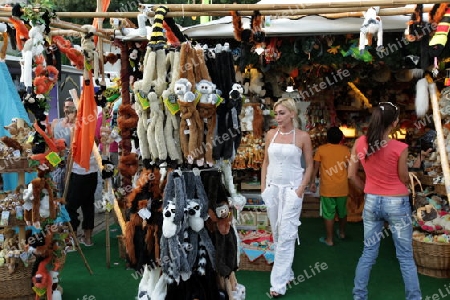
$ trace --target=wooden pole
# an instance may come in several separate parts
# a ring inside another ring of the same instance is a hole
[[[66,199],[70,183],[70,177],[73,167],[73,154],[71,149],[69,152],[68,158],[66,162],[66,170],[65,179],[64,192],[62,198],[65,200]],[[74,232],[73,228],[70,222],[68,221],[69,231],[75,243],[76,249],[80,255],[83,261],[85,266],[90,274],[93,275],[93,272],[89,265],[85,256],[81,248],[76,232]],[[68,93],[70,93],[73,99],[75,105],[78,106],[78,99],[74,90],[72,90]],[[72,132],[71,137],[71,146],[73,141],[74,132]]]
[[[291,4],[263,5],[253,4],[255,5],[233,4],[228,5],[214,4],[210,4],[206,6],[190,4],[184,5],[167,5],[170,10],[166,16],[171,17],[212,16],[229,16],[231,10],[237,11],[242,15],[252,15],[254,10],[259,10],[262,15],[269,15],[275,17],[292,17],[308,15],[322,15],[343,13],[342,17],[338,15],[334,18],[351,17],[360,17],[369,7],[376,6],[380,6],[379,16],[388,16],[410,14],[414,11],[414,7],[408,8],[405,7],[405,2],[400,3],[387,1],[352,1],[344,2],[337,3],[336,6],[322,6],[316,3],[310,4],[301,4],[295,5]],[[140,12],[55,12],[59,18],[125,18],[136,18]],[[444,3],[448,1],[439,0],[432,2],[424,0],[414,4],[440,3]],[[8,17],[11,15],[10,11],[0,11],[0,16]],[[52,21],[51,25],[60,27],[61,20]],[[149,11],[147,16],[154,16],[154,11]],[[431,8],[426,7],[423,12],[428,12]]]
[[[438,94],[437,88],[435,82],[431,82],[433,83],[429,83],[429,92],[431,100],[433,115],[433,119],[436,132],[437,144],[440,157],[443,174],[447,197],[449,200],[450,194],[450,170],[449,165],[446,148],[445,140],[443,132],[441,120],[440,111],[437,94]]]

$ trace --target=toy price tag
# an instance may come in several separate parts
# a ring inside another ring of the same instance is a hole
[[[2,211],[0,222],[0,226],[7,226],[8,224],[10,212],[6,210],[4,211]]]
[[[55,167],[62,161],[59,155],[55,152],[50,152],[46,157],[47,160],[51,163],[53,167]]]

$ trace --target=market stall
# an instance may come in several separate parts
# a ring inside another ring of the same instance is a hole
[[[356,3],[349,1],[337,8],[315,1],[294,6],[266,4],[217,6],[173,5],[164,6],[142,5],[139,11],[127,14],[78,12],[80,16],[112,18],[113,29],[105,29],[88,24],[80,26],[61,21],[59,17],[77,16],[57,12],[27,28],[20,10],[5,21],[14,25],[24,60],[22,102],[37,120],[34,146],[40,145],[29,158],[40,166],[47,164],[58,165],[59,143],[46,139],[51,133],[46,125],[48,94],[59,74],[52,61],[44,63],[57,49],[82,71],[84,89],[96,84],[96,100],[81,98],[93,107],[99,105],[112,116],[105,115],[101,127],[103,147],[115,140],[119,147],[117,168],[122,181],[114,189],[115,197],[111,197],[111,181],[104,197],[117,214],[123,234],[121,241],[125,249],[128,265],[154,279],[140,286],[139,294],[175,299],[180,291],[202,291],[207,298],[215,299],[220,292],[237,299],[241,298],[246,288],[238,284],[235,273],[239,268],[269,270],[273,257],[270,228],[260,195],[260,170],[264,155],[264,132],[275,125],[271,113],[274,101],[281,97],[295,98],[299,110],[302,129],[309,132],[315,149],[326,141],[326,130],[330,125],[348,128],[354,133],[346,135],[348,146],[364,132],[371,107],[381,101],[392,101],[403,109],[401,125],[391,136],[399,139],[401,133],[408,132],[410,145],[414,147],[425,126],[415,126],[431,111],[436,129],[437,152],[440,156],[432,170],[447,187],[450,183],[446,150],[447,128],[440,119],[437,87],[447,76],[444,71],[446,60],[439,57],[442,66],[432,62],[435,77],[425,76],[425,56],[417,55],[423,45],[401,39],[413,12],[418,13],[417,6],[397,11],[397,16],[390,16],[389,6],[379,1],[372,4],[381,6],[375,17],[383,19],[383,27],[378,27],[378,38],[366,47],[361,25],[368,21],[359,17],[337,17],[332,21],[325,14],[341,13]],[[236,13],[216,21],[180,30],[172,16],[209,15],[229,15],[231,9]],[[424,112],[418,112],[418,101],[426,102],[414,92],[414,87],[425,78],[432,106]],[[349,209],[354,221],[359,221],[363,205],[361,192],[351,190]],[[107,87],[102,70],[107,61],[113,64],[120,60],[120,77]],[[317,194],[305,197],[304,216],[318,216]],[[325,15],[301,17],[297,20],[264,17],[278,13],[294,16],[319,13]],[[110,40],[120,50],[113,54],[102,52],[103,39]],[[81,38],[82,51],[78,50],[67,37],[71,35]],[[431,32],[410,30],[417,40]],[[84,119],[94,113],[82,101]],[[124,16],[137,17],[138,27],[126,22]],[[82,146],[95,142],[88,132]],[[372,11],[372,7],[359,7],[364,12]],[[414,24],[424,27],[426,18]],[[42,14],[49,13],[45,6],[40,8]],[[39,64],[43,67],[32,70],[33,64]],[[448,197],[448,187],[442,196]],[[43,46],[44,39],[51,44]]]

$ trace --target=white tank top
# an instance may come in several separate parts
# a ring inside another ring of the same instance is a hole
[[[300,185],[303,176],[304,170],[301,165],[302,151],[295,143],[295,129],[294,131],[292,144],[278,143],[274,142],[279,132],[277,131],[270,143],[268,150],[269,162],[266,178],[266,184],[291,185],[297,187]]]

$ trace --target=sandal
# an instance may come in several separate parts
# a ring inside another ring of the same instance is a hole
[[[274,291],[270,291],[270,296],[273,298],[277,298],[281,296],[281,295]]]
[[[83,246],[89,247],[94,246],[94,242],[93,244],[92,240],[90,244],[87,244],[85,240],[83,238],[81,239],[80,239],[79,243],[85,245]]]

